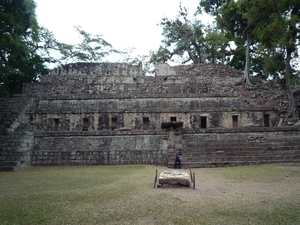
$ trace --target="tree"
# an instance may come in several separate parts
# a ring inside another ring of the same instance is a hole
[[[104,40],[101,35],[97,35],[91,34],[85,31],[79,26],[75,26],[76,31],[80,36],[81,42],[74,45],[70,44],[63,43],[58,41],[54,36],[48,29],[44,27],[40,28],[40,42],[38,47],[42,55],[47,58],[49,62],[54,63],[61,65],[72,62],[79,62],[77,61],[86,62],[98,62],[102,60],[107,56],[112,53],[118,53],[118,51],[113,48],[111,44]]]
[[[300,0],[218,0],[201,0],[198,9],[198,14],[203,9],[208,13],[216,17],[218,25],[221,29],[229,31],[232,35],[231,38],[236,42],[238,49],[230,62],[235,68],[240,67],[241,62],[240,53],[244,46],[240,43],[246,43],[246,54],[244,80],[248,83],[251,68],[257,75],[266,78],[270,76],[280,81],[284,80],[288,95],[289,107],[287,111],[287,116],[294,118],[298,115],[291,87],[291,81],[295,83],[299,83],[299,67],[297,72],[292,64],[293,59],[297,58],[299,62],[300,28]]]
[[[196,14],[200,14],[202,13],[202,9],[207,13],[215,17],[219,17],[219,10],[222,5],[225,4],[226,0],[200,0],[199,3],[199,5],[197,9]]]
[[[216,18],[216,22],[220,16],[221,17],[222,17],[221,12],[220,10],[221,6],[225,4],[226,0],[199,0],[199,5],[195,14],[196,15],[202,14],[204,9],[204,12]],[[213,38],[221,47],[221,60],[223,65],[225,62],[225,56],[232,55],[232,50],[231,48],[229,52],[225,50],[227,49],[226,48],[230,47],[230,45],[228,45],[229,41],[228,37],[231,37],[224,31],[223,27],[217,26],[214,29],[216,33],[217,33],[219,37]],[[210,42],[210,38],[208,34],[207,38],[209,43]]]
[[[58,48],[60,52],[62,55],[61,62],[71,60],[77,62],[77,61],[92,62],[97,62],[101,61],[104,57],[114,52],[118,52],[114,49],[113,49],[112,45],[103,39],[101,35],[94,35],[89,33],[85,31],[79,26],[75,26],[75,28],[79,35],[81,36],[82,42],[73,46],[71,45],[64,44],[57,42]]]
[[[229,0],[227,1],[223,1],[223,4],[219,6],[217,21],[218,25],[224,30],[226,30],[230,33],[232,38],[236,40],[237,43],[242,43],[246,45],[244,75],[243,80],[246,85],[251,85],[250,76],[250,64],[251,46],[254,42],[252,35],[253,26],[255,25],[257,18],[253,17],[248,17],[247,15],[252,6],[252,0],[241,0],[237,1],[233,0]]]
[[[250,74],[253,73],[263,76],[262,71],[262,66],[260,58],[260,55],[255,54],[255,50],[257,47],[257,41],[253,33],[254,28],[259,21],[263,19],[262,13],[255,5],[255,0],[200,0],[197,12],[201,14],[202,10],[216,18],[217,26],[221,33],[229,40],[234,42],[237,47],[234,51],[230,50],[229,52],[223,52],[223,57],[231,54],[230,61],[226,62],[237,69],[242,69],[243,64],[244,74],[243,80],[245,84],[251,84],[250,79]]]
[[[204,62],[205,58],[204,39],[204,34],[203,30],[204,26],[198,19],[192,22],[187,19],[188,11],[180,6],[179,14],[173,21],[165,17],[161,20],[160,24],[163,28],[163,32],[162,34],[164,37],[162,44],[157,51],[152,53],[150,60],[152,63],[159,62],[173,61],[176,56],[179,56],[181,63],[185,63],[189,62],[198,63]]]
[[[149,56],[151,53],[148,55],[137,55],[133,56],[133,54],[136,49],[134,48],[129,47],[117,52],[120,57],[121,55],[121,60],[118,62],[125,63],[132,65],[136,65],[142,63],[143,67],[143,73],[146,75],[150,75],[150,76],[154,75],[154,69],[155,71],[154,65],[150,63],[150,56]]]
[[[273,52],[272,57],[265,57],[280,66],[276,68],[283,68],[284,64],[284,73],[285,85],[287,89],[289,105],[287,115],[291,117],[296,117],[298,113],[295,104],[294,98],[291,87],[290,77],[292,73],[295,73],[291,66],[291,59],[298,56],[300,35],[300,30],[299,26],[300,22],[300,4],[299,0],[267,0],[263,1],[255,0],[256,6],[262,12],[264,12],[264,19],[257,24],[254,31],[256,36],[260,41],[263,46],[268,52]],[[271,63],[265,63],[265,71],[270,72],[270,67],[266,67]]]
[[[226,63],[225,62],[225,55],[227,55],[227,51],[226,49],[228,46],[228,40],[224,32],[222,32],[216,28],[210,28],[210,27],[206,30],[206,34],[204,40],[206,47],[205,46],[206,51],[210,57],[212,63],[216,63],[218,59],[220,59],[222,64]]]
[[[0,38],[0,56],[1,60],[0,71],[0,97],[9,97],[16,93],[21,93],[22,86],[23,82],[27,82],[36,81],[40,73],[45,73],[48,69],[43,65],[44,59],[36,53],[36,48],[32,45],[37,39],[38,33],[38,29],[35,11],[35,3],[31,0],[1,0],[0,9],[0,21],[1,19],[0,28],[1,35]]]
[[[50,71],[47,67],[47,63],[65,64],[65,63],[81,61],[90,62],[100,61],[106,56],[113,52],[117,52],[111,45],[103,39],[101,35],[95,35],[87,33],[80,27],[75,27],[81,38],[82,42],[78,44],[74,45],[62,43],[56,40],[53,34],[46,27],[39,27],[38,23],[36,19],[35,10],[36,6],[33,0],[0,0],[0,17],[1,21],[0,26],[0,31],[2,35],[0,37],[0,55],[1,59],[0,72],[0,97],[10,97],[16,93],[21,93],[23,82],[33,82],[38,81],[41,74],[46,74]]]

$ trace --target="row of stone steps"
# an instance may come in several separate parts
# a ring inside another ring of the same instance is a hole
[[[21,162],[19,161],[1,161],[0,159],[0,171],[15,171],[20,169]]]
[[[247,146],[240,146],[240,148],[232,148],[231,150],[219,151],[205,149],[201,150],[195,150],[191,152],[183,152],[183,159],[182,161],[183,165],[190,167],[208,167],[229,166],[246,165],[266,163],[273,162],[300,162],[300,149],[296,147],[292,142],[283,146],[278,145],[273,148],[254,148]],[[173,168],[174,164],[174,155],[169,154],[168,159],[168,167]]]
[[[32,104],[32,99],[25,98],[21,95],[16,95],[12,98],[8,99],[0,99],[0,161],[0,171],[14,171],[26,167],[30,165],[30,150],[33,145],[33,140],[34,140],[32,131],[28,127],[25,117],[24,119],[25,112]]]
[[[31,106],[33,101],[30,99],[22,97],[22,95],[17,95],[12,98],[6,99],[0,99],[0,122],[1,120],[0,127],[0,134],[7,134],[12,128],[13,130],[17,128],[22,121],[25,112],[27,108]]]
[[[13,171],[26,167],[30,165],[30,152],[32,145],[33,147],[34,140],[33,133],[28,131],[15,131],[5,135],[1,135],[0,142],[0,171]]]
[[[267,159],[269,160],[253,161],[227,161],[213,162],[215,161],[209,162],[185,162],[183,161],[181,165],[181,169],[196,168],[208,168],[223,167],[240,166],[255,165],[273,163],[281,163],[294,162],[298,163],[299,162],[299,158],[298,160],[292,160],[276,159],[278,160],[271,159],[273,160]],[[168,162],[168,168],[174,168],[174,162]]]

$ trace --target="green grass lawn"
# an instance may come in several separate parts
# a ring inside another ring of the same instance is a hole
[[[167,168],[145,165],[56,167],[34,167],[14,172],[0,172],[0,225],[25,224],[143,224],[271,224],[300,224],[300,164],[270,164],[266,165],[206,169],[201,168],[193,169],[196,175],[196,189],[188,188],[152,188],[156,169],[160,172]]]

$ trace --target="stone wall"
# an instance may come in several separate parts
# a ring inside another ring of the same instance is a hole
[[[130,164],[144,164],[167,165],[167,146],[161,135],[153,134],[152,135],[139,133],[138,132],[134,133],[124,131],[122,132],[117,132],[114,134],[106,133],[99,134],[75,133],[60,133],[59,135],[49,134],[37,135],[35,141],[35,149],[32,153],[32,165],[91,165]]]
[[[142,76],[143,74],[142,64],[141,63],[137,65],[131,65],[124,63],[88,63],[82,62],[80,63],[73,63],[64,65],[60,67],[56,68],[51,71],[51,75],[54,76],[71,76],[75,75],[76,76],[81,75],[85,76],[96,75],[104,77],[122,77],[126,76],[129,77],[133,77]]]
[[[204,128],[231,128],[233,115],[238,118],[237,127],[256,126],[264,126],[264,115],[268,115],[269,126],[275,126],[279,119],[277,111],[270,107],[261,107],[251,108],[246,111],[247,108],[243,108],[243,103],[239,97],[214,97],[204,98],[148,98],[138,99],[134,98],[126,99],[89,99],[85,100],[53,99],[41,99],[36,104],[36,108],[33,113],[28,113],[27,117],[32,117],[31,123],[35,125],[38,130],[49,131],[83,131],[83,120],[86,120],[87,131],[92,131],[111,130],[112,124],[112,119],[115,118],[117,128],[127,127],[133,130],[139,130],[143,129],[143,118],[149,118],[149,130],[160,130],[162,122],[170,122],[172,118],[176,121],[183,123],[183,128],[190,129],[196,129],[201,128],[201,119],[205,118],[206,124]]]
[[[210,129],[200,132],[183,130],[175,132],[174,131],[146,134],[146,132],[119,131],[103,133],[96,132],[84,133],[48,133],[40,134],[35,136],[35,145],[31,155],[32,165],[92,165],[131,164],[149,164],[173,167],[174,163],[174,154],[177,148],[181,148],[183,153],[183,162],[184,167],[208,167],[231,166],[255,164],[281,162],[300,162],[300,128],[289,129],[285,128],[252,128],[252,130],[246,129],[227,130],[221,129]]]

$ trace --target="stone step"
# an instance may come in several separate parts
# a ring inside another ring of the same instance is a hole
[[[21,162],[19,161],[0,161],[0,173],[2,170],[2,172],[6,171],[4,172],[9,171],[15,171],[20,169],[21,168],[20,164],[21,166]]]
[[[4,167],[19,167],[21,163],[19,162],[21,161],[0,161],[0,168],[1,166]]]
[[[15,171],[21,169],[19,167],[7,166],[0,166],[0,172]]]
[[[204,154],[202,155],[184,156],[182,161],[189,162],[195,162],[199,161],[203,162],[230,161],[242,160],[240,161],[254,160],[275,159],[275,158],[290,159],[295,159],[300,158],[300,150],[296,150],[298,151],[284,152],[273,152],[275,153],[266,152],[262,154],[247,154],[241,155],[243,154],[235,155],[224,155],[220,156],[214,155],[206,155]],[[169,157],[169,163],[174,163],[174,157]]]
[[[242,161],[223,161],[215,162],[217,161],[204,162],[200,161],[190,162],[182,162],[181,167],[182,169],[195,168],[200,168],[219,167],[234,166],[253,165],[263,164],[270,163],[276,163],[295,162],[299,162],[299,159],[292,160],[290,159],[286,160],[286,159],[279,158],[277,159],[270,159],[258,160],[250,161],[252,160]],[[167,168],[174,168],[174,162],[168,162]]]

